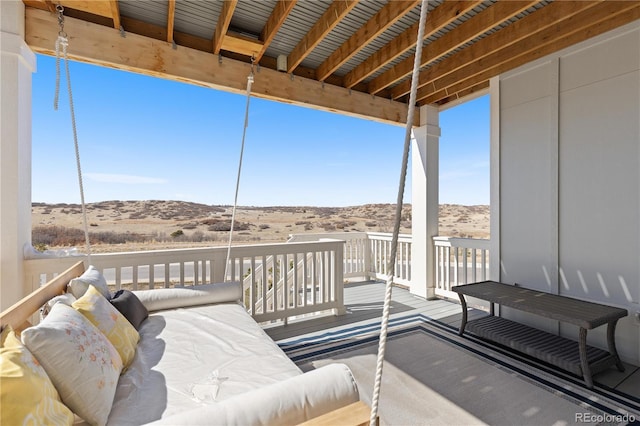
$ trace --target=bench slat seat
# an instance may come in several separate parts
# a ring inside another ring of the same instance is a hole
[[[556,366],[579,376],[583,376],[580,359],[578,342],[515,322],[504,318],[493,316],[487,316],[467,323],[467,330],[483,338],[488,339],[526,354],[552,365]],[[613,357],[607,351],[587,345],[586,354],[593,374],[598,373],[593,366],[601,364],[609,366]]]

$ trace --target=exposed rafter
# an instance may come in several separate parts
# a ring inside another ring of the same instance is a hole
[[[167,19],[167,36],[166,38],[167,42],[172,43],[174,42],[174,32],[175,16],[176,0],[168,0],[167,13],[168,18]]]
[[[458,80],[454,83],[440,90],[431,90],[427,86],[421,96],[420,104],[441,102],[448,97],[450,93],[457,93],[482,82],[494,75],[508,71],[519,66],[595,36],[640,18],[640,3],[633,1],[608,1],[577,14],[571,19],[557,23],[538,33],[531,38],[523,40],[504,49],[496,52],[482,60],[473,63],[461,70],[467,78]]]
[[[246,89],[246,78],[250,71],[250,64],[227,58],[221,59],[212,53],[186,48],[173,49],[169,43],[130,33],[125,37],[107,27],[71,18],[67,18],[65,26],[70,38],[69,58],[113,68],[165,78],[242,94]],[[390,123],[399,124],[406,120],[407,105],[379,98],[333,85],[323,85],[319,82],[301,77],[295,77],[266,68],[261,68],[252,87],[252,96],[300,105]],[[53,55],[58,31],[57,19],[52,13],[28,8],[26,12],[26,41],[36,53]],[[95,49],[96,45],[109,46],[109,49]]]
[[[344,79],[344,83],[345,87],[352,87],[408,51],[415,47],[416,43],[416,36],[418,29],[418,25],[416,22],[377,52],[364,61],[347,74]],[[430,13],[427,22],[425,30],[425,39],[452,22],[459,16],[467,12],[482,2],[482,0],[476,1],[454,1],[444,2]]]
[[[261,60],[264,54],[274,38],[297,3],[297,0],[279,0],[268,19],[260,35],[260,39],[263,43],[263,47],[255,56],[254,60],[257,62]]]
[[[120,17],[120,13],[119,9],[118,0],[109,0],[110,7],[111,11],[111,16],[113,20],[113,27],[117,29],[121,27]]]
[[[494,56],[492,61],[508,60],[512,51],[518,55],[526,53],[507,49],[521,41],[532,37],[551,26],[557,24],[562,26],[564,22],[580,12],[595,6],[599,2],[569,1],[562,1],[553,3],[494,33],[455,54],[456,61],[451,57],[443,60],[420,73],[418,97],[419,101],[439,91],[448,97],[450,82],[457,80],[454,73],[459,72],[468,78],[476,67],[469,68],[469,64],[480,63],[487,65],[490,61],[484,59],[495,53],[504,52],[499,56]],[[500,64],[496,62],[491,66],[496,66]]]
[[[227,0],[222,2],[222,9],[217,22],[213,39],[213,53],[218,54],[222,46],[230,24],[233,13],[237,5],[237,0]]]
[[[421,67],[426,65],[434,59],[442,57],[475,38],[494,28],[537,3],[537,0],[530,1],[514,1],[498,2],[494,4],[458,26],[457,31],[446,33],[423,50],[420,63]],[[410,74],[413,66],[414,54],[395,66],[392,71],[383,74],[370,83],[370,92],[375,92],[394,83]],[[397,99],[409,93],[410,89],[410,81],[405,81],[392,89],[392,96]]]
[[[393,1],[388,3],[365,24],[360,28],[319,66],[316,72],[316,78],[321,81],[324,80],[346,62],[361,49],[367,45],[417,5],[420,0],[406,0],[404,1]]]
[[[334,27],[338,25],[343,18],[357,5],[358,1],[350,0],[335,0],[309,31],[296,46],[288,56],[287,67],[290,74],[304,59],[323,39]]]
[[[236,92],[245,86],[246,69],[253,60],[258,63],[255,91],[256,96],[315,107],[390,122],[402,122],[414,59],[411,54],[416,45],[418,0],[345,0],[321,1],[273,0],[256,4],[255,0],[159,1],[79,0],[23,0],[30,19],[37,10],[55,21],[58,1],[64,7],[65,23],[86,24],[81,36],[72,33],[70,55],[76,59]],[[562,48],[637,19],[638,1],[595,0],[561,1],[535,0],[431,0],[418,83],[418,104],[445,104],[486,89],[490,78]],[[53,45],[44,46],[39,26],[50,22],[40,17],[27,25],[27,42],[38,52],[52,54]],[[362,54],[364,47],[376,45],[369,57]],[[286,56],[287,64],[283,69],[280,54]],[[125,37],[112,28],[124,28]],[[158,22],[157,16],[166,16],[166,22]]]

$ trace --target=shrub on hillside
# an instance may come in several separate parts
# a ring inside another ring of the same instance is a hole
[[[59,226],[38,226],[33,228],[32,233],[32,244],[36,247],[68,247],[82,245],[85,243],[85,235],[82,229]],[[129,242],[145,242],[147,239],[144,235],[135,233],[121,233],[108,231],[102,232],[90,232],[89,236],[91,244],[123,244]]]

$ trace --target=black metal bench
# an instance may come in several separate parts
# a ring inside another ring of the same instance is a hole
[[[615,341],[616,321],[628,315],[627,310],[605,305],[537,291],[493,281],[485,281],[477,283],[451,287],[458,295],[462,305],[462,319],[459,334],[463,335],[465,328],[477,335],[517,350],[583,377],[588,389],[593,387],[592,375],[601,371],[615,364],[620,371],[625,371],[616,350]],[[580,328],[578,342],[503,318],[494,316],[494,303],[578,326]],[[467,306],[465,295],[489,301],[491,315],[467,322]],[[607,323],[607,333],[608,351],[586,345],[587,330],[593,329]]]

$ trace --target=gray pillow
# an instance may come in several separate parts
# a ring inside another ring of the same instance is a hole
[[[112,297],[110,301],[115,308],[133,325],[136,330],[138,330],[143,321],[148,317],[148,310],[136,296],[131,291],[122,289],[117,291]]]

